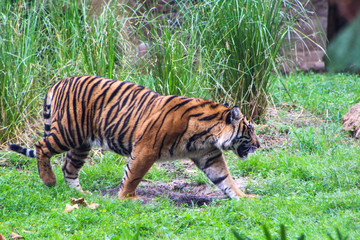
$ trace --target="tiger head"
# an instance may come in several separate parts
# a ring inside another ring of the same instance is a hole
[[[253,126],[242,114],[239,108],[235,107],[234,106],[226,116],[226,124],[232,126],[234,131],[232,135],[230,144],[226,149],[231,150],[242,159],[246,159],[247,155],[250,153],[255,153],[256,149],[260,147],[260,143],[256,134]]]

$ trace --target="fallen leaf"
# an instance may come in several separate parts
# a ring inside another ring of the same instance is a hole
[[[88,205],[87,201],[83,198],[77,198],[79,199],[71,198],[71,203],[73,204],[77,204],[85,206],[89,206]]]
[[[80,204],[81,205],[85,207],[89,207],[91,209],[95,209],[100,205],[97,203],[93,203],[93,202],[89,205],[85,199],[83,198],[77,198],[79,199],[74,198],[70,198],[73,205],[73,206],[69,204],[66,204],[65,212],[67,213],[71,211],[75,208],[78,208]]]
[[[6,239],[1,233],[0,236],[0,240],[6,240]]]
[[[23,239],[25,238],[20,235],[14,232],[13,231],[10,235],[10,238],[13,239]]]
[[[99,205],[98,203],[93,203],[93,202],[89,205],[88,206],[89,208],[93,210],[97,208]]]
[[[69,213],[71,211],[76,208],[79,208],[79,205],[78,204],[70,205],[71,204],[66,204],[65,211],[65,213]]]

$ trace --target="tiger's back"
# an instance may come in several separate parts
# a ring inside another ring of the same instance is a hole
[[[247,196],[235,186],[227,168],[221,150],[232,150],[240,156],[237,152],[239,143],[245,149],[248,144],[252,150],[260,146],[251,125],[241,114],[238,108],[229,108],[221,104],[202,99],[174,96],[163,96],[144,87],[128,82],[124,82],[93,76],[83,76],[63,79],[50,88],[44,100],[44,108],[45,130],[44,138],[35,145],[40,177],[46,185],[52,186],[57,182],[50,163],[50,157],[61,152],[67,152],[62,170],[66,181],[70,186],[81,189],[79,181],[79,171],[83,165],[87,156],[93,145],[98,145],[122,155],[129,157],[121,187],[119,198],[136,197],[135,190],[144,175],[155,161],[184,158],[191,158],[223,192],[231,197]],[[241,127],[249,129],[249,135],[240,140],[239,135],[245,130]],[[25,151],[17,145],[13,145],[12,149],[20,153]],[[245,156],[251,150],[240,150],[245,152]]]

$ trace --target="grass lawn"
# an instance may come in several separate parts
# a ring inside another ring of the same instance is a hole
[[[23,157],[3,150],[0,154],[0,233],[8,239],[11,232],[15,232],[28,239],[203,239],[235,239],[232,229],[252,239],[266,239],[261,226],[266,225],[272,236],[280,236],[280,225],[284,223],[288,239],[295,239],[304,232],[306,239],[329,239],[328,233],[337,240],[336,229],[351,239],[360,239],[360,151],[359,142],[350,138],[348,134],[341,130],[341,118],[353,104],[359,101],[360,85],[356,75],[339,75],[296,74],[282,79],[289,91],[289,95],[279,82],[272,90],[272,98],[276,108],[268,111],[267,121],[257,126],[264,147],[244,161],[240,161],[231,152],[226,155],[232,175],[236,178],[246,178],[248,182],[245,188],[245,192],[258,194],[260,198],[238,200],[218,199],[201,206],[177,205],[169,198],[161,195],[145,205],[139,201],[119,201],[113,194],[102,195],[104,190],[117,187],[122,177],[126,160],[111,153],[94,153],[90,160],[91,164],[86,164],[80,176],[83,188],[91,191],[92,195],[83,195],[67,187],[64,182],[61,171],[61,156],[53,159],[58,180],[56,187],[49,188],[41,183],[36,167],[36,160]],[[166,167],[156,166],[145,177],[146,181],[169,183],[186,171],[179,161]],[[84,197],[89,202],[100,203],[99,207],[94,210],[84,207],[65,213],[65,206],[72,198]],[[193,167],[188,182],[210,185],[209,181]]]

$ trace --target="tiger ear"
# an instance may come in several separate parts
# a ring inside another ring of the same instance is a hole
[[[229,124],[235,124],[239,122],[243,117],[243,116],[239,108],[237,107],[235,107],[231,109],[226,118],[226,123]]]

